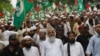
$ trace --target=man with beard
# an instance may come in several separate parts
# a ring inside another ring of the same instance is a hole
[[[43,46],[41,56],[63,56],[63,44],[61,40],[56,38],[56,34],[54,28],[49,24],[47,24],[47,35],[48,39],[43,43]]]
[[[82,45],[78,42],[75,41],[76,34],[72,31],[71,31],[67,33],[68,37],[68,44],[67,42],[64,46],[64,56],[85,56],[84,53]]]
[[[25,36],[23,40],[24,40],[24,46],[23,50],[24,56],[39,56],[39,52],[37,47],[33,46],[32,45],[32,38],[29,36]]]
[[[97,33],[98,34],[96,34],[92,37],[91,38],[88,45],[86,52],[87,56],[91,56],[90,55],[92,52],[92,56],[100,56],[100,21],[98,21],[95,27],[95,29]]]
[[[39,36],[37,38],[37,43],[40,49],[40,54],[42,51],[41,49],[44,47],[42,47],[44,42],[47,40],[46,35],[46,30],[44,29],[40,29],[39,32]]]
[[[29,35],[33,38],[35,37],[36,33],[36,29],[37,29],[35,25],[31,27],[30,26],[30,31]]]
[[[3,50],[0,55],[1,56],[24,56],[22,49],[19,47],[19,44],[17,39],[17,35],[15,34],[11,34],[9,37],[9,45],[3,49]]]

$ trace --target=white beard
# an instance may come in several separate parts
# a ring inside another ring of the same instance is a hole
[[[54,43],[55,41],[55,36],[51,36],[53,37],[49,37],[49,41],[50,43]]]

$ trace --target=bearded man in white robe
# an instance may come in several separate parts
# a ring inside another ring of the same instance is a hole
[[[56,34],[54,28],[49,24],[47,24],[47,35],[48,39],[43,43],[43,46],[41,56],[63,56],[63,44],[61,40],[56,38]]]
[[[24,56],[40,56],[39,53],[39,51],[37,47],[33,46],[32,45],[32,38],[29,36],[25,36],[23,40],[24,40],[24,46],[23,50]]]
[[[85,56],[83,48],[81,44],[75,40],[76,36],[75,32],[71,31],[67,33],[68,39],[68,43],[65,44],[63,48],[64,48],[64,56]]]

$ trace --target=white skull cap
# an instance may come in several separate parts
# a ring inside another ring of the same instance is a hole
[[[27,36],[24,37],[23,40],[29,39],[33,40],[32,39],[31,37],[27,35]]]

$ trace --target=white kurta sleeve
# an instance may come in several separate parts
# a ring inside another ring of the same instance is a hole
[[[86,54],[91,54],[93,50],[94,40],[94,35],[89,41],[88,48],[87,46]]]
[[[60,47],[62,54],[62,56],[64,56],[64,52],[63,45],[62,41],[60,39]]]
[[[39,53],[38,47],[37,49],[36,47],[36,52],[37,56],[40,56]]]
[[[85,55],[82,45],[80,43],[80,53],[81,51],[80,56],[85,56]]]
[[[41,56],[46,56],[46,50],[44,45],[42,46],[43,48],[41,50]]]
[[[18,36],[18,32],[13,31],[9,31],[10,36],[12,34],[17,34]]]
[[[68,55],[67,49],[67,45],[66,43],[63,47],[64,52],[64,56],[68,56],[67,53]]]

